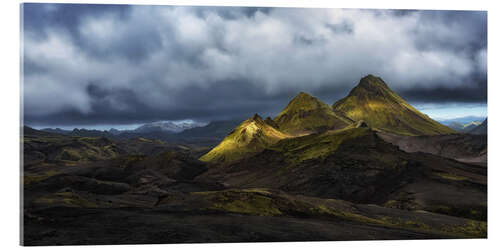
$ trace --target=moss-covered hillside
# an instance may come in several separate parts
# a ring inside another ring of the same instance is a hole
[[[269,148],[271,149],[283,153],[288,163],[295,164],[312,159],[322,159],[334,153],[337,149],[344,141],[363,136],[367,136],[368,134],[373,133],[370,128],[363,127],[355,128],[353,124],[344,129],[327,131],[326,133],[316,134],[282,140]]]

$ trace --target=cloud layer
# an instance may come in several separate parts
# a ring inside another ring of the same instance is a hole
[[[256,112],[272,115],[284,107],[289,99],[300,91],[310,92],[330,103],[345,95],[364,75],[373,74],[380,76],[394,89],[412,102],[446,103],[451,102],[486,103],[487,74],[486,13],[457,11],[401,11],[328,9],[196,7],[95,5],[24,4],[24,55],[24,108],[25,122],[29,124],[60,125],[85,124],[122,124],[163,120],[195,119],[203,121],[244,117]]]

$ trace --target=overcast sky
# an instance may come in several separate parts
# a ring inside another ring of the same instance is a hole
[[[382,77],[390,87],[422,111],[435,118],[449,118],[473,115],[486,117],[487,87],[487,12],[441,11],[409,11],[334,9],[148,6],[106,5],[23,4],[24,31],[23,36],[24,83],[23,88],[25,124],[38,127],[105,127],[109,126],[122,127],[159,120],[185,120],[206,121],[249,117],[254,113],[274,116],[300,91],[308,92],[331,104],[343,97],[368,73]]]

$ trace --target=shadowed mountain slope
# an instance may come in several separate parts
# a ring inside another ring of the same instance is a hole
[[[285,133],[281,132],[264,121],[259,115],[255,114],[254,116],[243,122],[237,127],[217,146],[199,159],[206,162],[231,162],[261,151],[280,140],[291,136]]]
[[[332,108],[325,103],[315,97],[303,92],[302,92],[292,99],[282,112],[274,118],[274,122],[278,125],[279,129],[284,132],[295,135],[303,135],[333,129],[338,129],[343,128],[352,123],[352,121],[346,118],[339,116],[333,112]]]
[[[371,127],[379,129],[388,132],[406,135],[431,135],[455,133],[455,131],[431,119],[431,118],[415,109],[403,99],[389,88],[381,78],[369,75],[360,80],[359,84],[351,90],[348,96],[336,102],[333,106],[334,111],[344,115],[349,118],[356,121],[363,120]]]

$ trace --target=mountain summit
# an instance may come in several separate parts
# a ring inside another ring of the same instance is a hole
[[[253,154],[260,152],[271,145],[282,139],[291,137],[291,136],[278,130],[270,125],[257,114],[254,115],[254,116],[244,121],[237,127],[217,146],[200,158],[201,161],[210,162],[231,162]]]
[[[362,78],[357,86],[353,88],[347,96],[333,104],[333,110],[355,121],[364,120],[370,127],[377,128],[384,131],[394,133],[405,135],[433,135],[454,133],[455,131],[433,120],[426,115],[418,111],[397,94],[391,90],[385,82],[379,77],[369,75]]]
[[[274,121],[280,130],[287,133],[295,135],[303,135],[333,129],[337,129],[344,128],[353,122],[350,120],[339,116],[333,111],[331,107],[317,98],[301,91],[297,96],[290,101],[283,111],[274,118]]]

